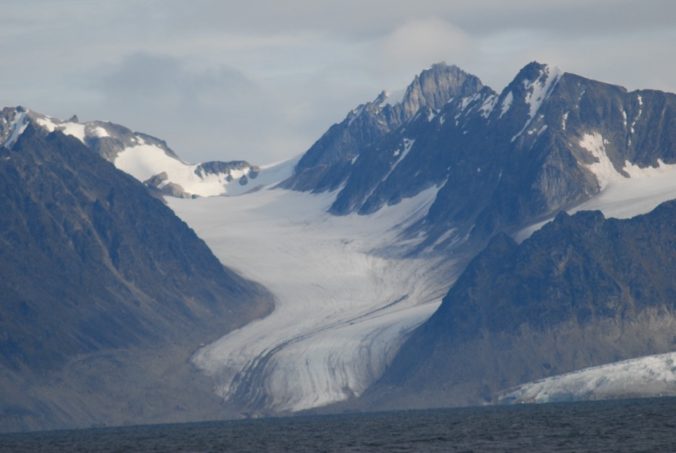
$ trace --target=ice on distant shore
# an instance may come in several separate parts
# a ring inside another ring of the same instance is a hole
[[[608,399],[626,397],[643,397],[676,396],[676,351],[671,353],[652,355],[584,369],[522,385],[502,395],[501,401],[512,403],[538,403],[564,401]]]

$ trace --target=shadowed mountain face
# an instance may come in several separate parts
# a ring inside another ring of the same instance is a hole
[[[223,267],[203,242],[159,200],[151,196],[143,185],[106,162],[76,139],[57,132],[47,135],[30,125],[11,149],[0,148],[0,289],[2,300],[0,307],[0,368],[6,391],[20,383],[23,394],[2,394],[2,423],[17,414],[31,416],[32,411],[51,414],[43,426],[59,426],[59,421],[83,422],[59,400],[59,387],[56,383],[49,397],[30,395],[31,385],[45,376],[55,376],[79,358],[118,350],[133,351],[155,349],[160,356],[164,347],[183,347],[182,354],[208,340],[269,311],[271,304],[266,291]],[[106,423],[104,412],[99,401],[88,406],[90,422]],[[81,392],[92,392],[105,402],[101,394],[122,383],[107,382],[96,389],[83,385]],[[40,412],[39,405],[52,408]],[[179,363],[188,359],[175,357]],[[145,421],[142,414],[135,421]]]
[[[504,234],[494,237],[485,250],[473,259],[444,299],[438,311],[416,331],[404,345],[378,385],[365,398],[381,406],[418,406],[480,403],[491,399],[500,391],[521,383],[582,368],[650,354],[672,351],[676,345],[676,283],[673,278],[676,268],[676,200],[661,205],[649,214],[626,220],[605,220],[600,212],[581,212],[572,216],[563,213],[519,246]]]
[[[510,233],[588,200],[604,188],[603,174],[592,165],[607,157],[611,168],[623,175],[627,163],[643,168],[676,162],[676,95],[648,90],[628,92],[623,88],[561,72],[556,68],[534,62],[524,67],[499,95],[478,80],[453,66],[436,65],[416,78],[400,103],[389,104],[383,96],[354,110],[340,123],[333,126],[314,144],[297,165],[295,174],[285,185],[296,190],[319,192],[339,189],[331,212],[338,215],[354,212],[368,214],[432,187],[438,187],[437,197],[428,214],[410,233],[414,236],[424,233],[423,249],[436,244],[442,247],[468,239],[471,250],[477,250],[496,232]],[[428,93],[415,112],[406,96],[419,92],[420,80],[434,80],[426,84]],[[597,143],[598,152],[589,144],[592,137]]]

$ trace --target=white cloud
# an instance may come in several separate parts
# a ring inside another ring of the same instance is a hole
[[[474,45],[468,35],[458,28],[440,19],[430,18],[431,19],[417,20],[407,22],[376,41],[375,60],[387,70],[409,71],[413,68],[419,69],[439,61],[447,61],[452,62],[464,60],[475,51]]]

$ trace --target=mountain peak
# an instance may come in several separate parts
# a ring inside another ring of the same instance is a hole
[[[520,71],[532,69],[541,70],[549,66],[547,63],[543,63],[536,60],[532,60],[524,66]]]
[[[526,88],[527,88],[536,82],[540,82],[542,84],[546,84],[548,79],[560,77],[562,73],[561,69],[556,66],[538,62],[536,61],[531,61],[520,70],[510,85],[521,83]]]
[[[522,106],[519,110],[522,113],[518,116],[525,116],[525,120],[517,134],[513,136],[512,140],[516,139],[526,128],[531,123],[540,107],[546,98],[550,95],[557,84],[563,73],[558,67],[533,61],[522,68],[511,82],[503,91],[501,95],[501,109],[500,118],[510,109],[513,101]]]
[[[438,110],[452,98],[458,96],[462,97],[474,94],[482,89],[483,85],[479,78],[464,71],[455,65],[448,65],[443,62],[434,64],[417,75],[407,88],[401,103],[403,104],[406,116],[411,117],[421,108],[426,106],[434,110]]]
[[[435,73],[440,74],[451,73],[461,73],[467,75],[467,73],[463,69],[458,66],[454,64],[448,64],[444,61],[440,61],[432,64],[428,67],[422,70],[418,76],[422,77],[427,74],[431,74]]]

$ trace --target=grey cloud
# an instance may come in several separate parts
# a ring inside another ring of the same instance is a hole
[[[98,90],[101,96],[101,105],[97,109],[106,108],[112,117],[133,127],[165,139],[182,154],[190,158],[198,154],[202,159],[231,158],[245,158],[251,153],[269,158],[264,151],[267,146],[261,128],[271,126],[270,133],[278,132],[272,113],[275,108],[274,99],[269,98],[264,89],[235,69],[225,66],[195,68],[195,62],[190,59],[181,59],[162,54],[137,53],[125,57],[116,65],[107,65],[96,70],[91,76],[94,81],[93,88]]]
[[[243,158],[258,162],[281,159],[302,152],[333,122],[341,120],[350,108],[375,96],[380,89],[401,89],[422,68],[441,59],[462,66],[499,91],[525,63],[534,59],[559,65],[562,69],[633,88],[656,88],[676,92],[676,64],[671,43],[676,41],[673,23],[676,3],[665,0],[555,0],[478,0],[395,2],[388,0],[250,0],[246,2],[211,0],[100,0],[7,0],[0,16],[0,51],[4,65],[0,75],[0,103],[22,104],[59,117],[77,113],[84,119],[109,119],[164,138],[189,160]]]
[[[180,10],[182,14],[168,17],[172,27],[192,29],[199,28],[226,28],[244,31],[286,32],[301,29],[320,29],[350,36],[381,34],[410,20],[433,17],[451,22],[471,32],[483,33],[518,28],[529,28],[553,31],[560,33],[594,34],[612,31],[621,32],[673,27],[673,19],[676,7],[671,0],[594,0],[543,1],[539,0],[454,0],[419,0],[415,2],[393,2],[389,0],[327,0],[320,2],[313,0],[257,0],[245,2],[210,0],[195,0],[189,4],[178,0],[170,0],[172,7]],[[205,10],[211,11],[209,15],[201,14]]]
[[[125,57],[120,63],[112,67],[105,67],[97,72],[102,74],[94,86],[100,89],[109,100],[122,100],[126,102],[133,99],[148,100],[175,98],[187,103],[210,103],[216,98],[224,96],[236,96],[241,97],[256,91],[256,85],[236,69],[224,66],[199,70],[190,69],[184,62],[172,56],[146,53],[136,53]]]

